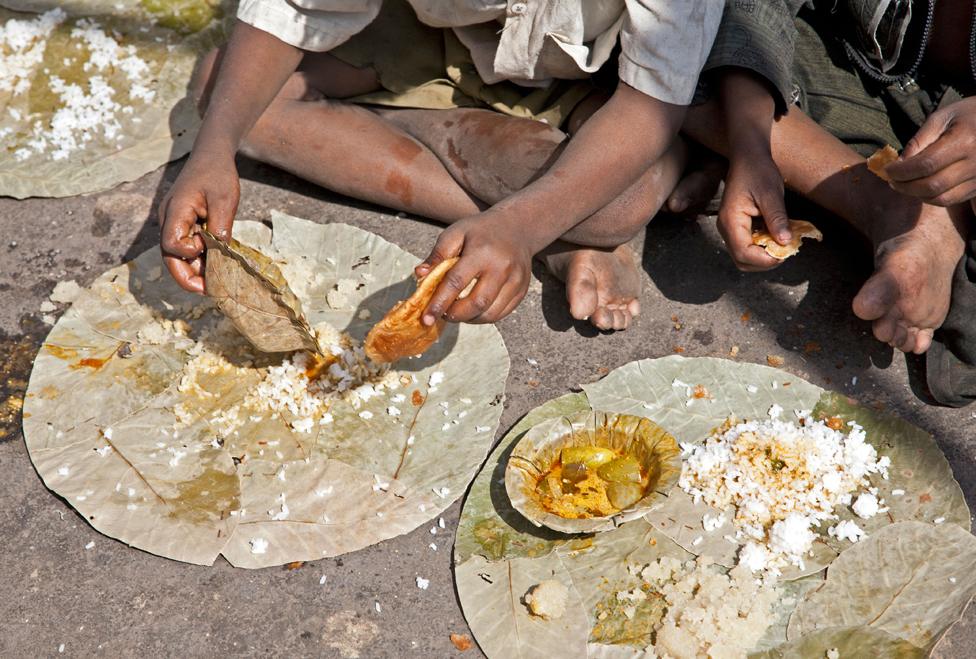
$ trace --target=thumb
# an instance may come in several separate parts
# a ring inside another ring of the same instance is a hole
[[[929,146],[938,140],[951,123],[952,115],[947,108],[934,112],[929,116],[916,133],[905,146],[901,155],[901,160],[906,160],[920,153]]]
[[[464,233],[461,231],[454,231],[450,226],[441,233],[430,253],[423,262],[416,267],[415,271],[418,277],[424,276],[443,261],[460,255],[464,241]]]
[[[231,236],[233,223],[237,210],[240,195],[234,191],[230,191],[219,196],[209,195],[207,201],[207,230],[222,241],[227,242]]]
[[[758,200],[758,207],[770,234],[779,244],[784,245],[788,244],[792,238],[788,217],[785,207],[784,197],[781,193],[774,191],[767,191]]]

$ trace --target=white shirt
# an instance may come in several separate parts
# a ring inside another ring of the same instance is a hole
[[[619,36],[622,51],[619,61],[619,79],[643,93],[671,104],[688,105],[692,100],[699,75],[713,43],[724,8],[723,0],[416,0],[409,0],[419,19],[429,26],[451,28],[470,51],[479,74],[487,84],[508,80],[527,86],[543,86],[553,79],[583,79],[606,63]],[[365,28],[378,14],[383,0],[241,0],[237,18],[305,51],[329,51]]]

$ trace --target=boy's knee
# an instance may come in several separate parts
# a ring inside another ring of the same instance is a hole
[[[620,221],[611,225],[599,226],[590,231],[587,237],[590,246],[604,248],[614,248],[628,243],[638,236],[650,219],[642,217],[629,222],[623,217]]]
[[[651,218],[625,213],[620,214],[614,213],[613,218],[605,217],[593,217],[598,221],[590,221],[576,227],[566,234],[564,238],[574,243],[587,247],[612,249],[628,243],[635,239],[645,227]]]

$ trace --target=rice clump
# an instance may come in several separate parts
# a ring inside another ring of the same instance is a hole
[[[808,412],[796,411],[797,423],[780,419],[782,408],[773,405],[766,420],[737,423],[732,419],[712,433],[702,445],[683,444],[685,462],[678,485],[695,500],[721,510],[734,509],[735,539],[744,543],[738,561],[753,571],[769,570],[775,573],[788,566],[804,567],[804,558],[810,550],[822,523],[838,519],[835,509],[838,505],[850,506],[857,493],[863,491],[854,506],[854,512],[864,519],[887,510],[868,480],[869,475],[878,474],[887,479],[890,460],[887,456],[879,457],[874,447],[867,443],[864,429],[853,421],[848,423],[849,431],[842,433],[840,419],[814,420]],[[855,541],[864,534],[853,521],[829,528],[827,533]]]

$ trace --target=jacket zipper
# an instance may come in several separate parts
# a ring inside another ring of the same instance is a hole
[[[845,38],[844,47],[849,58],[868,76],[876,81],[888,85],[896,82],[904,89],[915,84],[914,77],[924,57],[934,20],[934,12],[935,0],[928,0],[925,22],[923,29],[919,51],[915,61],[911,67],[906,73],[898,75],[888,75],[874,69],[861,54],[856,51]],[[970,41],[970,53],[971,65],[976,75],[976,62],[973,58],[976,51],[976,32],[971,32]]]
[[[973,15],[971,19],[969,46],[969,54],[971,74],[973,82],[976,83],[976,1],[974,1]]]

